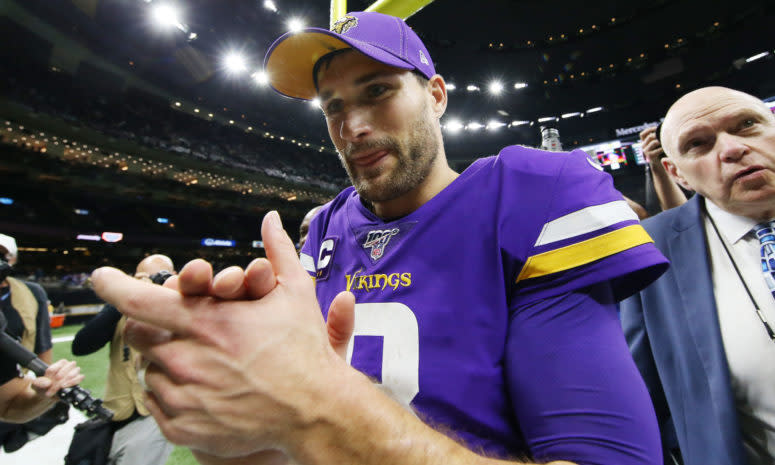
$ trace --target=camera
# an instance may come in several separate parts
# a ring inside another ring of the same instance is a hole
[[[12,266],[5,260],[1,258],[0,259],[0,282],[4,281],[10,274],[12,270]]]
[[[148,278],[155,284],[162,285],[163,285],[166,280],[172,276],[172,273],[169,272],[165,270],[162,270],[156,273],[155,273]]]

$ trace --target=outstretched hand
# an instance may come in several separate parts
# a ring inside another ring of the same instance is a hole
[[[261,450],[282,447],[293,433],[308,426],[321,403],[326,389],[332,389],[339,377],[349,369],[340,356],[347,329],[334,331],[337,350],[332,349],[315,295],[313,282],[301,265],[292,242],[283,229],[277,212],[271,212],[263,219],[262,232],[268,260],[255,260],[245,272],[230,267],[212,278],[212,270],[205,261],[192,261],[163,287],[133,279],[112,268],[101,268],[92,275],[95,292],[130,318],[126,328],[129,341],[150,363],[145,378],[149,391],[147,405],[163,432],[171,441],[206,453],[224,457],[242,456]],[[352,296],[339,296],[333,304],[334,320],[347,322],[352,313]]]

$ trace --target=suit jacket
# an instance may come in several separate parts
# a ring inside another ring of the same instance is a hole
[[[702,212],[703,197],[696,195],[685,204],[644,221],[643,225],[663,253],[672,263],[671,268],[656,281],[639,293],[622,302],[621,315],[624,331],[635,361],[649,389],[663,433],[663,439],[674,429],[685,465],[731,464],[744,465],[748,463],[744,449],[730,379],[730,375],[718,320]]]

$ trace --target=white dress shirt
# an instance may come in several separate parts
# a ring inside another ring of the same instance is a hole
[[[723,343],[730,370],[732,386],[746,451],[752,465],[775,465],[775,343],[768,335],[744,286],[708,217],[704,224],[707,237],[714,292]],[[747,286],[771,327],[775,330],[775,302],[761,273],[760,244],[752,230],[757,221],[728,213],[706,199],[707,210],[724,239]]]

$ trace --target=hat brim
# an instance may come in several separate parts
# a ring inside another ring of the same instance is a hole
[[[338,50],[352,48],[375,60],[388,65],[403,69],[415,69],[414,65],[382,49],[365,42],[345,36],[320,28],[309,28],[296,33],[286,33],[274,42],[267,53],[264,63],[264,68],[267,73],[271,87],[278,92],[289,97],[306,100],[310,100],[316,97],[317,93],[313,73],[315,65],[323,56]]]

